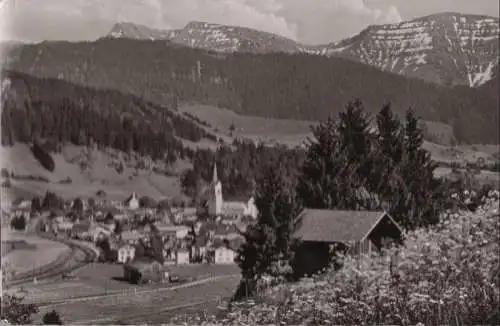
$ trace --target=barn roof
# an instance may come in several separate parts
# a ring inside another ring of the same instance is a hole
[[[391,222],[395,223],[389,215],[382,211],[351,211],[331,210],[305,209],[298,217],[302,219],[295,234],[295,236],[303,241],[328,242],[339,242],[360,241],[381,221],[384,216],[389,216]]]
[[[137,258],[131,262],[126,264],[123,268],[133,269],[138,271],[142,271],[149,268],[152,264],[161,264],[155,260],[151,258],[145,257],[140,257],[142,258]]]

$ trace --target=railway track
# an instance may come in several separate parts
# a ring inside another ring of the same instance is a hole
[[[54,278],[82,267],[96,259],[96,253],[91,249],[87,247],[68,240],[54,239],[53,237],[41,236],[52,240],[56,240],[63,243],[69,247],[70,251],[58,257],[54,262],[31,271],[20,273],[13,276],[5,283],[8,287],[20,285],[32,282],[36,276],[37,281],[46,280]]]

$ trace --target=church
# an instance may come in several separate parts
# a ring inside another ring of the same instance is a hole
[[[209,186],[208,207],[208,212],[210,216],[217,217],[225,217],[240,218],[246,216],[256,219],[258,214],[257,208],[254,202],[254,198],[250,196],[247,202],[241,201],[223,201],[222,186],[217,174],[217,166],[214,162],[213,179]]]

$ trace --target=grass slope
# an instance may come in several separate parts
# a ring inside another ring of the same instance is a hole
[[[42,177],[48,180],[48,182],[15,178],[11,180],[12,187],[3,190],[12,198],[19,197],[29,197],[34,195],[43,196],[47,190],[53,191],[58,195],[68,199],[78,197],[93,197],[97,191],[101,189],[105,191],[109,199],[118,200],[123,200],[134,191],[141,196],[145,195],[157,199],[176,196],[180,195],[180,186],[177,177],[171,177],[145,170],[137,170],[129,166],[125,167],[124,171],[120,174],[108,164],[112,159],[108,154],[102,151],[95,151],[93,155],[92,166],[82,170],[79,165],[79,157],[82,151],[82,147],[72,146],[66,146],[61,154],[52,154],[56,168],[51,172],[43,168],[30,151],[29,146],[24,144],[17,144],[12,147],[0,147],[0,155],[2,159],[1,166],[19,176],[27,176]],[[59,183],[68,177],[72,180],[71,184]]]
[[[230,124],[234,124],[235,128],[233,137],[251,138],[257,141],[262,140],[268,143],[272,143],[276,142],[296,146],[302,144],[307,138],[312,136],[310,126],[319,123],[316,121],[305,121],[281,119],[269,119],[244,115],[239,115],[232,111],[211,106],[203,105],[186,104],[179,107],[179,111],[183,113],[187,113],[207,123],[217,137],[222,137],[231,138],[228,136]],[[425,141],[424,148],[429,151],[434,159],[439,162],[447,163],[464,161],[475,164],[480,157],[484,158],[486,163],[492,163],[498,156],[500,151],[498,145],[471,145],[447,146]],[[443,128],[443,124],[435,122],[425,121],[426,127],[431,130],[430,132],[436,134]]]

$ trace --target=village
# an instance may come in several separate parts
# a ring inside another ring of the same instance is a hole
[[[83,241],[96,248],[99,254],[96,258],[98,262],[112,263],[124,265],[124,278],[131,283],[155,282],[164,281],[168,268],[161,266],[195,264],[234,264],[238,249],[244,241],[241,233],[257,218],[257,209],[251,196],[247,202],[225,202],[222,197],[222,185],[217,176],[217,168],[214,164],[213,179],[208,189],[208,200],[202,213],[199,208],[178,205],[182,207],[142,207],[137,192],[122,201],[112,201],[99,198],[99,194],[90,200],[80,198],[65,202],[64,209],[33,213],[31,200],[26,199],[13,204],[9,212],[4,212],[11,225],[13,220],[25,219],[25,231],[34,231],[61,239]]]

